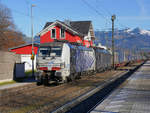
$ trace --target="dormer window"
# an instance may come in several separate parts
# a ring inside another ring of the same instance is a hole
[[[65,37],[65,29],[61,28],[60,31],[60,38],[64,39]]]
[[[52,29],[51,32],[51,37],[52,39],[56,39],[56,29]]]

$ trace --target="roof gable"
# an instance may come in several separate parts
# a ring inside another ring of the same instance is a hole
[[[53,23],[54,22],[47,22],[44,27],[43,29],[44,29]]]
[[[65,28],[67,30],[74,34],[81,36],[83,36],[83,34],[79,33],[72,28],[72,27],[67,25],[63,22],[57,20],[54,22],[49,22],[45,24],[47,25],[45,25],[43,30],[38,33],[37,35],[41,35],[48,31],[48,30],[52,28],[52,26],[56,26],[54,25],[58,26],[61,26]]]
[[[88,34],[91,23],[91,21],[71,21],[70,23],[71,27],[80,33],[85,34],[83,35],[87,35]]]
[[[71,21],[70,20],[69,25],[64,22],[62,22],[57,20],[54,22],[47,22],[44,27],[42,31],[39,33],[37,34],[41,34],[42,32],[43,31],[44,31],[49,28],[50,28],[50,26],[57,24],[59,24],[63,26],[64,27],[66,27],[70,30],[74,32],[74,33],[79,35],[82,36],[88,35],[89,30],[91,25],[91,21]]]

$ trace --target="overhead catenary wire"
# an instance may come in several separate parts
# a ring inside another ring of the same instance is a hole
[[[11,9],[12,11],[13,12],[25,17],[29,18],[30,20],[31,16],[29,14],[19,11],[15,9]],[[39,27],[43,27],[43,25],[39,22],[41,21],[40,18],[37,17],[33,19],[37,22],[39,23],[37,24],[41,26]]]
[[[94,11],[100,16],[105,19],[108,19],[94,7],[87,2],[86,0],[83,0],[81,1],[91,9]]]
[[[88,7],[97,13],[97,14],[103,18],[103,19],[108,20],[109,23],[109,20],[101,13],[94,7],[86,1],[84,0],[82,0]],[[126,27],[128,26],[122,24],[122,22],[121,24],[117,18],[116,22],[117,21],[116,23],[120,26],[124,28],[122,29],[126,29],[130,27]],[[113,13],[111,13],[107,10],[106,12],[107,12],[110,17],[112,14]],[[117,32],[117,37],[119,37],[119,33],[118,30],[114,32]],[[108,34],[105,34],[105,37],[106,41],[108,41],[106,38],[108,37],[106,35]],[[121,49],[121,47],[117,47],[117,49]],[[126,54],[126,50],[124,50],[125,55]],[[125,43],[124,40],[123,42]],[[107,24],[107,21],[106,22]],[[118,28],[119,28],[119,27],[118,26]],[[107,44],[106,43],[106,45],[107,45]],[[118,46],[119,46],[119,45],[118,44]],[[121,45],[120,44],[120,46],[121,46]]]
[[[24,0],[25,3],[26,3],[27,6],[27,13],[14,9],[11,8],[12,12],[28,18],[30,22],[31,14],[30,14],[30,7],[32,3],[31,3],[31,1],[28,0]],[[43,23],[41,23],[43,21],[39,17],[36,16],[36,17],[34,17],[34,21],[39,24],[38,25],[35,24],[34,26],[38,26],[35,28],[38,29],[39,25],[40,27],[43,28]],[[27,27],[27,29],[30,29],[30,27]],[[35,6],[39,8],[38,6]],[[41,7],[40,7],[41,8]]]
[[[97,5],[98,3],[97,7],[100,6],[102,12],[102,8],[106,13],[105,14],[110,17],[111,17],[113,13],[109,11],[109,10],[105,8],[100,4],[98,4],[99,1],[100,0],[96,0],[97,3]],[[129,28],[129,27],[121,23],[120,23],[118,18],[116,18],[115,22],[116,20],[116,24],[118,24],[118,25],[123,27],[124,28]]]
[[[82,1],[87,7],[91,9],[97,14],[101,17],[106,20],[106,22],[105,26],[107,26],[107,22],[108,23],[111,21],[96,9],[98,8],[96,8],[90,4],[85,0],[82,0]],[[108,42],[108,39],[106,37],[108,36],[104,37],[106,38],[106,42]],[[106,33],[106,35],[107,35],[107,34]]]
[[[96,13],[108,22],[108,23],[111,22],[109,18],[112,16],[112,13],[109,11],[103,8],[107,13],[108,17],[109,15],[108,19],[105,15],[104,17],[104,14],[99,12],[97,8],[96,8],[88,2],[86,0],[82,0],[82,2],[92,10],[96,12],[94,13]],[[130,28],[120,23],[118,19],[115,20],[117,21],[116,24],[119,24],[117,25],[122,26],[124,28]],[[102,8],[102,5],[101,6]],[[102,10],[101,9],[101,11],[102,11]],[[105,12],[105,14],[106,14],[106,13]]]
[[[27,11],[29,16],[30,14],[30,10],[31,2],[27,0],[24,0],[27,6]]]

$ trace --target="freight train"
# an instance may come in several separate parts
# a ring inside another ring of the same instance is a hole
[[[85,74],[85,75],[90,74],[94,74],[94,73],[109,69],[112,67],[112,56],[110,52],[104,49],[97,47],[90,47],[88,48],[81,45],[68,43],[60,42],[54,42],[52,43],[46,43],[40,44],[39,51],[38,49],[37,65],[36,63],[37,67],[38,74],[36,75],[37,85],[41,85],[42,84],[47,85],[50,81],[54,81],[57,83],[64,83],[68,81],[72,81],[77,78]]]

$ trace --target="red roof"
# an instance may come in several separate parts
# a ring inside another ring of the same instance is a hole
[[[26,45],[22,45],[12,48],[10,48],[11,53],[12,52],[15,52],[17,54],[32,54],[32,44],[24,44]],[[34,53],[37,54],[38,49],[39,45],[38,44],[34,44]]]

